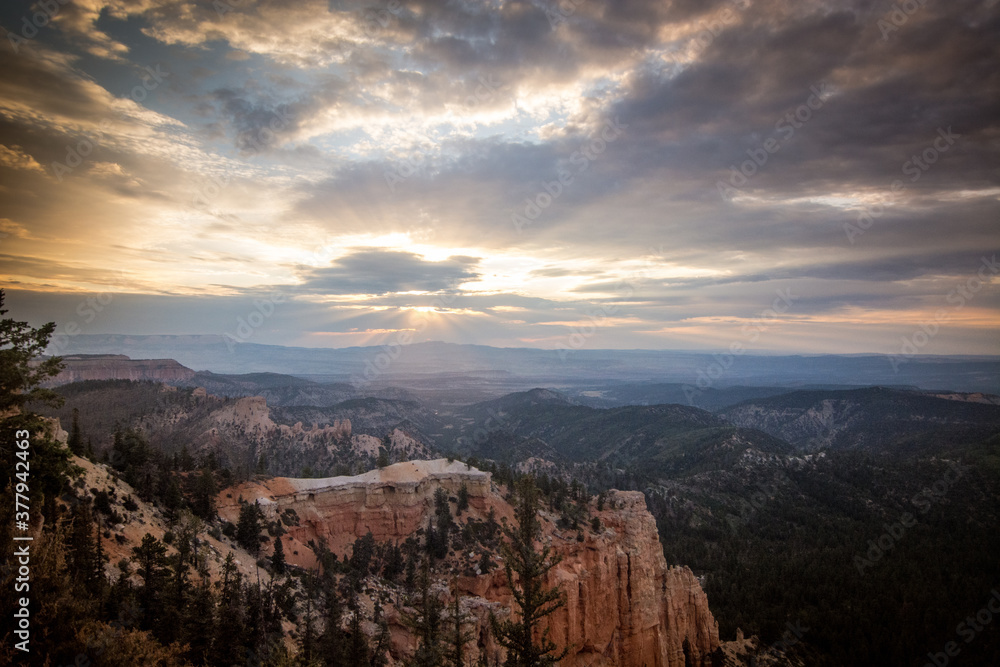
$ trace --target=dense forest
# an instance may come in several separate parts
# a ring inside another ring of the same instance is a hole
[[[377,543],[370,533],[357,538],[343,558],[330,551],[322,541],[311,544],[319,563],[312,571],[287,565],[279,537],[298,518],[291,512],[269,522],[257,504],[242,502],[236,524],[218,518],[213,504],[217,493],[234,477],[211,452],[196,460],[186,449],[168,455],[150,444],[138,428],[116,428],[110,448],[97,452],[73,414],[66,446],[54,439],[52,424],[31,409],[38,404],[59,405],[63,398],[39,385],[60,368],[58,358],[35,364],[54,327],[33,328],[23,322],[0,320],[0,408],[4,461],[22,461],[24,466],[4,465],[2,512],[3,537],[2,606],[16,626],[5,629],[0,664],[135,666],[232,665],[306,666],[387,664],[388,630],[383,611],[391,599],[400,606],[419,643],[408,665],[434,667],[470,665],[468,619],[460,612],[459,596],[432,586],[432,580],[452,550],[475,544],[486,547],[477,566],[483,572],[502,566],[514,588],[519,615],[491,621],[494,637],[506,650],[506,665],[554,665],[562,648],[534,632],[535,625],[562,604],[561,591],[540,585],[547,571],[559,561],[544,548],[537,550],[539,502],[563,509],[566,522],[583,522],[587,500],[580,485],[549,484],[541,493],[530,476],[507,477],[520,521],[500,526],[491,514],[486,521],[459,521],[470,500],[463,488],[453,499],[437,488],[432,522],[402,544]],[[148,532],[126,557],[110,564],[105,545],[123,512],[136,509],[138,501],[154,505],[169,519],[170,530],[159,539]],[[257,559],[257,577],[246,576],[229,552],[218,577],[210,576],[204,534],[225,535]],[[131,486],[139,499],[109,489],[87,488],[74,456],[106,461],[114,476]],[[272,555],[261,557],[261,545],[275,538]],[[477,665],[499,665],[498,658],[481,655]]]

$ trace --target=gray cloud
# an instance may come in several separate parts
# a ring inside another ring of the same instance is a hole
[[[448,292],[456,290],[459,283],[478,278],[475,267],[479,260],[471,257],[454,256],[439,262],[426,261],[414,253],[367,248],[354,250],[349,254],[337,260],[329,267],[304,269],[300,275],[305,280],[299,289],[308,292],[336,295],[357,294],[381,295],[388,293],[413,291],[436,292]]]

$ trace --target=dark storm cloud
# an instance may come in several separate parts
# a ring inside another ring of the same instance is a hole
[[[302,272],[303,284],[299,289],[306,292],[336,295],[359,294],[378,295],[395,292],[418,291],[438,292],[455,290],[458,283],[475,279],[478,275],[475,270],[478,259],[469,257],[455,256],[439,262],[430,262],[413,253],[378,249],[358,249],[334,262],[330,267],[309,269]]]

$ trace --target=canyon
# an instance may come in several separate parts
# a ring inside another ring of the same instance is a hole
[[[600,511],[592,498],[589,512],[600,521],[598,530],[561,530],[553,514],[539,510],[542,532],[539,546],[547,546],[562,560],[548,573],[548,587],[559,586],[567,603],[542,623],[558,646],[569,646],[569,652],[560,664],[569,667],[683,667],[687,664],[707,667],[712,664],[711,654],[719,647],[718,628],[699,582],[688,568],[666,564],[654,522],[640,492],[610,491]],[[281,538],[288,563],[305,568],[316,568],[316,559],[310,544],[322,539],[334,553],[347,557],[354,540],[370,531],[376,541],[399,543],[419,532],[434,514],[434,492],[440,487],[453,496],[464,486],[468,493],[469,507],[457,522],[482,521],[491,516],[502,524],[513,521],[514,510],[490,475],[459,461],[438,460],[401,462],[357,476],[320,479],[273,478],[245,483],[221,493],[217,503],[220,516],[237,522],[241,501],[258,503],[268,520],[293,515],[298,519]],[[440,569],[454,568],[448,579],[451,595],[461,594],[463,611],[475,619],[474,637],[479,638],[469,646],[473,658],[485,652],[491,661],[503,654],[487,631],[489,615],[506,616],[515,604],[503,567],[488,573],[473,572],[472,566],[481,556],[482,546],[450,553]],[[395,607],[385,611],[391,633],[393,658],[403,661],[416,647],[416,641]]]

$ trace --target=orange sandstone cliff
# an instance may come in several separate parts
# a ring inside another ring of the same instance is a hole
[[[688,568],[666,565],[656,527],[640,492],[611,491],[601,512],[591,503],[591,515],[600,518],[600,529],[560,530],[549,512],[539,511],[543,530],[542,541],[563,559],[549,574],[549,586],[560,585],[567,604],[545,620],[557,646],[570,646],[570,652],[560,664],[569,667],[684,667],[686,662],[701,667],[711,665],[710,655],[719,645],[718,628],[700,584]],[[239,513],[239,498],[258,503],[271,519],[293,509],[299,521],[281,538],[288,563],[304,567],[315,567],[315,557],[307,543],[322,537],[333,552],[346,556],[355,539],[370,531],[377,541],[401,542],[429,524],[435,490],[440,487],[454,495],[463,484],[468,488],[470,508],[459,520],[484,519],[492,509],[497,521],[512,521],[514,512],[488,474],[460,463],[437,460],[399,463],[358,476],[321,479],[278,478],[248,483],[219,495],[219,514],[235,523]],[[463,594],[462,609],[476,619],[475,640],[469,646],[471,658],[485,652],[491,661],[503,655],[486,631],[490,612],[500,617],[509,614],[514,602],[502,568],[483,574],[473,570],[481,555],[481,547],[465,548],[458,554],[452,552],[447,562],[457,566],[447,579],[452,591]],[[399,618],[398,609],[386,611],[391,627],[393,659],[402,660],[416,648],[416,640]]]

